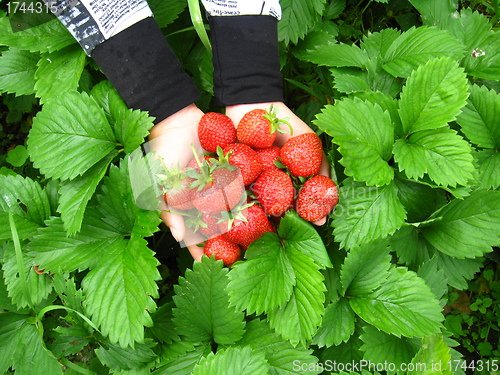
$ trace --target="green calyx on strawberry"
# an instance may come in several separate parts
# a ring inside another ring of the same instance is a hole
[[[256,180],[262,171],[261,161],[256,151],[246,144],[240,143],[232,143],[225,146],[222,151],[223,155],[218,160],[227,160],[227,162],[239,168],[242,175],[244,185],[247,186]]]
[[[164,174],[160,175],[162,182],[163,197],[168,210],[188,210],[193,208],[192,200],[193,192],[189,186],[194,180],[187,175],[185,171],[182,171],[178,168],[165,168]]]
[[[292,134],[293,130],[287,119],[280,119],[277,117],[278,107],[271,106],[269,110],[259,109],[252,110],[246,113],[239,122],[236,133],[238,141],[254,148],[263,148],[270,147],[274,144],[276,137],[276,132],[286,133],[279,127],[284,124],[288,126],[291,134]]]
[[[282,147],[280,151],[280,157],[283,164],[287,167],[291,174],[297,177],[308,177],[318,174],[322,164],[323,152],[321,140],[315,133],[306,133],[290,138]]]
[[[228,240],[222,236],[216,236],[207,240],[204,247],[204,254],[209,257],[214,256],[216,260],[222,260],[225,266],[232,266],[235,262],[239,260],[241,256],[241,251],[240,246]]]
[[[209,152],[216,152],[217,147],[224,147],[227,145],[236,141],[236,129],[232,120],[224,114],[212,112],[205,113],[200,120],[198,126],[198,138],[203,149]]]
[[[299,191],[295,206],[298,215],[307,221],[313,222],[323,218],[329,214],[338,203],[338,186],[329,178],[322,175],[315,175],[306,181],[303,186]]]

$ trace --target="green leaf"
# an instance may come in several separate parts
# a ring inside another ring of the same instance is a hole
[[[29,157],[28,151],[24,145],[17,145],[16,147],[12,149],[7,152],[6,162],[7,162],[15,167],[20,167],[24,165]]]
[[[0,57],[0,92],[14,93],[18,96],[34,94],[35,90],[34,86],[35,78],[36,65],[40,57],[38,53],[32,53],[28,51],[20,50],[11,47],[8,51],[3,51]]]
[[[314,123],[333,138],[333,142],[339,145],[339,150],[343,157],[339,162],[345,166],[345,173],[359,181],[364,181],[369,185],[379,186],[389,184],[394,176],[394,169],[387,163],[391,156],[391,151],[394,140],[394,129],[389,114],[383,111],[381,107],[370,102],[355,98],[339,101],[334,105],[329,105],[324,108]]]
[[[404,171],[409,178],[420,179],[426,174],[438,185],[455,187],[458,185],[467,185],[468,180],[473,178],[474,169],[472,151],[470,145],[455,131],[447,127],[437,129],[420,131],[411,135],[407,140],[399,139],[394,146],[394,158],[398,165],[400,171]]]
[[[364,36],[361,42],[360,46],[362,50],[366,51],[370,59],[376,59],[381,56],[385,55],[387,50],[391,45],[398,37],[401,33],[397,29],[389,28],[380,30],[379,32],[371,32]]]
[[[8,17],[0,17],[0,45],[7,46],[14,48],[26,50],[33,52],[51,52],[59,50],[71,44],[76,44],[75,38],[71,35],[63,24],[57,19],[52,20],[35,27],[32,27],[22,31],[13,32],[10,22]]]
[[[354,95],[364,101],[368,101],[375,105],[376,103],[381,107],[384,112],[388,112],[391,118],[392,123],[394,127],[394,133],[398,135],[401,134],[401,120],[399,114],[399,101],[389,94],[378,91],[377,92],[371,91],[365,91],[354,94]]]
[[[493,191],[477,190],[468,197],[462,200],[455,199],[435,214],[440,216],[441,220],[431,223],[427,226],[421,228],[421,232],[424,238],[428,241],[438,250],[450,256],[461,259],[479,257],[486,253],[491,251],[491,247],[500,245],[500,192]]]
[[[102,333],[109,336],[111,343],[119,343],[121,347],[133,346],[135,342],[144,342],[144,326],[151,326],[152,322],[149,312],[154,310],[156,306],[152,298],[158,297],[158,287],[155,281],[161,279],[157,268],[158,262],[144,239],[132,236],[130,240],[120,240],[113,243],[102,256],[97,266],[86,275],[82,282],[82,286],[85,293],[84,306],[87,312],[100,327]]]
[[[419,233],[416,227],[409,225],[403,226],[390,237],[390,247],[392,252],[396,252],[399,258],[399,262],[400,262],[409,266],[421,264],[429,259],[428,243],[425,240]]]
[[[449,285],[460,290],[466,290],[468,287],[468,281],[472,279],[477,272],[479,272],[484,262],[484,258],[464,259],[459,259],[437,252],[440,263],[440,267],[443,269]]]
[[[428,374],[430,370],[425,370],[425,368],[435,370],[433,371],[445,375],[450,375],[454,373],[449,366],[451,359],[450,349],[445,342],[441,335],[431,335],[423,338],[421,348],[412,360],[411,364],[424,364],[427,366],[415,366],[415,371],[409,371],[408,375],[421,375]]]
[[[365,294],[370,294],[386,280],[391,263],[391,257],[389,253],[388,241],[384,239],[382,240],[377,240],[358,246],[353,247],[348,253],[340,272],[340,276],[343,289],[344,295],[360,297]]]
[[[500,116],[500,94],[483,86],[472,85],[470,88],[470,97],[457,120],[467,138],[474,144],[480,147],[494,149],[500,147],[500,128],[498,125],[498,119]]]
[[[44,274],[40,275],[35,272],[30,258],[23,253],[23,261],[24,275],[26,276],[27,290],[20,278],[22,274],[19,271],[19,266],[17,262],[14,246],[6,246],[3,259],[2,269],[4,274],[5,282],[8,291],[13,303],[19,308],[29,307],[37,305],[47,298],[52,290],[52,281],[48,274]]]
[[[295,274],[296,282],[293,288],[293,292],[289,301],[279,308],[268,313],[268,317],[271,327],[294,345],[300,343],[305,345],[306,342],[311,340],[321,322],[321,318],[324,313],[325,308],[323,304],[325,298],[324,293],[326,289],[324,283],[324,277],[317,266],[311,258],[295,247],[289,247],[286,251],[291,265]]]
[[[180,278],[178,285],[173,285],[176,294],[173,298],[177,308],[173,309],[174,316],[173,320],[177,327],[177,332],[192,341],[204,341],[212,339],[218,344],[229,345],[239,340],[244,332],[244,314],[240,311],[229,305],[229,296],[226,290],[229,282],[227,268],[223,268],[223,262],[203,256],[202,261],[194,263],[193,270],[187,270],[185,276]]]
[[[350,298],[350,304],[355,313],[368,323],[385,332],[396,336],[421,337],[438,332],[440,328],[443,317],[441,313],[441,307],[428,286],[413,272],[401,267],[391,269],[391,270],[385,283],[371,294],[358,298]]]
[[[245,254],[246,261],[235,264],[228,275],[230,281],[227,288],[231,303],[239,310],[247,309],[247,314],[268,312],[283,305],[291,296],[295,280],[295,276],[289,259],[280,242],[279,238],[273,233],[267,233],[249,247]]]
[[[417,28],[413,27],[401,34],[391,45],[387,50],[383,57],[385,70],[395,77],[407,77],[420,65],[426,64],[428,60],[441,57],[450,57],[454,60],[460,59],[463,55],[463,47],[459,41],[446,31],[440,30],[435,27],[422,26]]]
[[[368,60],[368,56],[365,51],[354,45],[350,45],[342,43],[334,44],[331,37],[332,36],[324,35],[324,43],[314,45],[312,48],[304,51],[297,51],[295,54],[302,59],[316,64],[321,66],[336,67],[353,67],[364,68]]]
[[[211,353],[207,357],[203,358],[198,365],[194,368],[193,375],[214,375],[221,374],[262,375],[269,374],[269,367],[263,353],[254,351],[248,347],[238,348],[240,347],[230,347],[215,354]]]
[[[136,344],[134,348],[122,348],[116,345],[108,345],[105,347],[100,347],[95,350],[95,353],[103,365],[115,370],[128,370],[137,369],[152,361],[156,356],[152,348],[156,345],[154,342],[150,341],[143,344]]]
[[[35,86],[36,96],[40,98],[40,103],[45,103],[50,99],[78,89],[80,78],[84,68],[86,60],[86,54],[79,45],[72,45],[60,50],[50,53],[43,53],[38,63],[38,68],[35,74],[36,81]]]
[[[166,1],[158,0],[147,0],[148,4],[150,8],[153,13],[155,20],[158,24],[160,28],[164,28],[178,18],[178,17],[186,7],[187,2],[183,0]]]
[[[479,171],[479,180],[481,188],[492,189],[498,189],[500,186],[500,168],[497,166],[500,165],[500,152],[496,152],[493,150],[481,150],[476,155],[478,160],[480,164]]]
[[[52,100],[44,105],[43,109],[38,113],[33,122],[33,126],[28,137],[28,148],[35,167],[40,169],[48,178],[71,179],[83,174],[98,162],[107,156],[116,147],[114,134],[101,108],[97,106],[96,102],[85,93],[69,92]]]
[[[453,18],[456,18],[457,4],[454,4],[453,0],[448,0],[429,2],[425,0],[410,0],[410,3],[417,9],[421,16],[424,24],[429,26],[433,25],[437,25],[443,28],[449,23],[453,21]]]
[[[245,329],[245,333],[241,340],[236,343],[240,347],[250,346],[256,352],[263,352],[269,365],[270,374],[283,375],[290,375],[298,373],[294,365],[298,361],[305,363],[317,363],[317,358],[312,355],[312,350],[300,347],[295,347],[288,341],[284,339],[269,327],[268,323],[262,320],[255,319],[248,322]]]
[[[490,34],[492,34],[491,30],[492,26],[487,16],[476,11],[473,12],[471,8],[463,8],[458,16],[449,17],[447,28],[457,39],[461,41],[464,46],[467,53],[462,62],[462,64],[467,72],[475,66],[479,62],[477,57],[472,57],[472,53],[474,49],[482,50],[486,47],[484,43]]]
[[[11,313],[2,313],[0,316],[0,371],[5,372],[11,365],[17,375],[30,375],[63,374],[61,366],[56,359],[45,347],[45,345],[34,323],[29,321],[30,316]]]
[[[340,200],[334,213],[334,219],[333,223],[335,240],[340,243],[340,246],[349,249],[357,245],[363,244],[379,238],[383,238],[392,234],[403,225],[406,215],[405,210],[397,195],[397,189],[394,183],[381,187],[369,187],[361,183],[355,182],[351,179],[347,179],[340,188]]]
[[[444,270],[440,266],[440,262],[438,257],[434,255],[434,257],[422,264],[419,268],[417,273],[419,277],[425,280],[426,284],[430,287],[436,298],[441,300],[444,295],[448,292],[447,278],[446,278]],[[442,301],[442,305],[444,305],[446,301]]]
[[[282,11],[282,17],[278,25],[278,30],[279,40],[284,41],[286,45],[290,42],[296,44],[299,38],[303,38],[311,26],[312,26],[319,20],[324,9],[325,8],[326,0],[282,0],[280,3]]]
[[[290,210],[286,214],[284,218],[280,221],[280,225],[278,229],[278,234],[286,250],[294,248],[309,256],[321,269],[332,267],[332,264],[325,247],[322,238],[312,224],[300,218],[298,214],[294,210]]]
[[[347,342],[354,332],[355,330],[355,315],[349,304],[348,299],[342,298],[337,301],[335,301],[327,305],[323,318],[322,323],[313,339],[312,343],[321,347],[329,347],[333,345],[337,346],[343,342]]]
[[[497,31],[491,32],[479,43],[474,48],[466,58],[466,63],[465,67],[468,74],[474,77],[487,80],[492,80],[496,81],[500,75],[500,33]]]
[[[211,352],[209,345],[198,345],[195,349],[188,352],[183,355],[176,358],[171,359],[164,363],[156,370],[151,373],[157,375],[188,375],[192,374],[195,367],[203,357],[207,354]]]
[[[107,171],[109,165],[118,152],[116,151],[111,153],[92,167],[84,174],[74,179],[63,182],[60,188],[60,200],[58,210],[61,214],[65,229],[69,235],[73,235],[79,231],[81,227],[86,207],[88,202],[92,197],[99,183]]]
[[[42,188],[39,183],[28,177],[23,177],[19,175],[0,175],[0,240],[6,239],[10,239],[12,235],[9,220],[9,211],[13,214],[18,235],[21,240],[26,239],[34,235],[39,227],[44,226],[44,220],[48,218],[51,212],[49,200],[47,194]]]
[[[455,61],[447,57],[430,60],[413,71],[402,90],[400,104],[400,113],[404,134],[408,135],[423,130],[437,129],[456,119],[461,112],[461,108],[466,104],[468,83],[462,67],[461,69]]]
[[[372,363],[380,363],[378,364],[389,363],[395,365],[396,369],[401,367],[403,365],[410,363],[417,352],[420,346],[413,340],[398,337],[385,333],[370,325],[363,326],[363,333],[360,337],[363,342],[361,349],[364,353],[363,359]],[[395,373],[404,374],[407,372],[398,371]]]

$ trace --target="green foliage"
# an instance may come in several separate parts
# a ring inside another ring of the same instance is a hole
[[[86,56],[62,24],[54,19],[23,31],[13,32],[6,14],[0,15],[0,92],[2,96],[0,159],[0,373],[43,374],[279,374],[343,373],[346,368],[327,369],[325,363],[395,364],[390,374],[465,373],[472,360],[498,358],[500,189],[500,45],[496,2],[421,1],[281,0],[282,18],[279,24],[280,52],[287,104],[322,137],[325,151],[340,189],[340,202],[325,225],[317,228],[301,219],[292,209],[280,220],[276,233],[267,233],[247,249],[242,260],[228,268],[208,256],[194,263],[185,250],[174,244],[160,219],[156,188],[147,189],[158,165],[150,153],[144,159],[140,148],[155,120],[146,112],[129,109],[92,60]],[[194,30],[186,1],[149,0],[154,16],[203,96],[198,104],[205,110],[219,110],[214,106],[211,56]],[[379,366],[350,373],[378,374]],[[402,364],[414,364],[412,372],[399,369]],[[466,294],[465,308],[457,303]],[[136,198],[137,187],[146,193]]]

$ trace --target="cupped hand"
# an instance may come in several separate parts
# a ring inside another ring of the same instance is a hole
[[[297,136],[306,133],[314,133],[314,131],[304,122],[283,102],[267,102],[265,103],[243,104],[228,106],[226,108],[226,115],[230,117],[236,126],[244,115],[248,112],[254,109],[268,109],[272,106],[278,109],[277,113],[277,117],[281,119],[286,119],[291,126],[294,134],[290,134],[290,128],[285,124],[280,125],[280,127],[283,132],[277,132],[275,144],[280,147],[290,138],[293,136]],[[325,154],[324,153],[319,174],[329,177],[330,175],[330,167]],[[326,221],[326,217],[325,217],[312,223],[316,225],[323,225]]]
[[[162,158],[167,168],[184,168],[193,157],[193,148],[199,154],[203,151],[198,139],[197,128],[203,113],[195,104],[191,104],[158,123],[151,129],[149,137],[149,148]],[[161,219],[169,228],[173,237],[179,242],[183,241],[189,235],[189,242],[186,246],[194,259],[200,261],[203,254],[203,248],[196,245],[195,235],[185,226],[183,217],[178,214],[172,213],[167,210],[163,209],[161,215]],[[200,243],[203,241],[200,236]]]

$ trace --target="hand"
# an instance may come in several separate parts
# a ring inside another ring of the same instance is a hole
[[[278,132],[277,133],[275,144],[280,147],[291,137],[306,133],[313,133],[314,131],[288,108],[283,102],[272,102],[267,103],[243,104],[230,106],[226,107],[226,115],[230,117],[236,126],[244,115],[251,110],[259,108],[260,109],[269,109],[271,105],[278,108],[277,116],[280,118],[287,118],[293,130],[293,134],[291,136],[289,127],[284,123],[280,126],[284,133]],[[325,153],[322,160],[322,165],[320,169],[319,174],[329,177],[330,173],[330,168]],[[312,223],[316,225],[323,225],[326,221],[326,217]]]
[[[162,157],[167,168],[185,167],[193,157],[192,145],[198,154],[202,153],[202,149],[198,139],[197,128],[203,113],[196,105],[191,104],[158,123],[151,129],[149,137],[151,150],[156,152],[156,154]],[[161,219],[169,228],[173,237],[179,242],[189,237],[188,249],[194,259],[200,261],[203,254],[203,248],[196,245],[196,236],[185,227],[183,216],[163,210],[161,214]],[[202,240],[200,237],[200,244]]]

